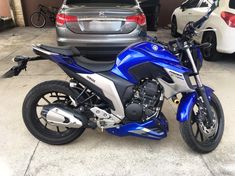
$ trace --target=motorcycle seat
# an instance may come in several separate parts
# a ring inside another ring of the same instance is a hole
[[[95,73],[99,72],[103,72],[111,70],[115,64],[115,61],[96,61],[86,58],[82,56],[78,56],[80,57],[74,57],[75,60],[77,65],[78,65],[86,69]]]
[[[59,54],[65,56],[72,56],[76,63],[78,65],[88,70],[96,73],[99,72],[103,72],[111,70],[115,64],[115,61],[95,61],[81,56],[79,51],[76,47],[68,46],[59,47],[55,47],[44,45],[41,44],[36,46],[37,48],[42,49],[46,51]],[[46,54],[36,49],[34,49],[34,52],[39,55],[43,57],[47,57],[47,52]]]
[[[65,56],[80,56],[80,52],[76,47],[70,46],[65,46],[57,47],[49,46],[41,44],[42,45],[37,46],[42,49],[50,52],[59,54]]]

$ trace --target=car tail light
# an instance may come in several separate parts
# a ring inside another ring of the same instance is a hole
[[[222,11],[221,16],[227,24],[229,26],[235,28],[235,14],[228,12],[223,12]]]
[[[128,16],[126,19],[127,22],[136,22],[138,25],[143,26],[146,24],[146,18],[144,14],[142,13],[137,15],[132,16]]]
[[[59,26],[63,26],[67,21],[67,23],[70,22],[78,22],[78,18],[75,16],[67,15],[63,13],[58,13],[56,17],[56,24]]]

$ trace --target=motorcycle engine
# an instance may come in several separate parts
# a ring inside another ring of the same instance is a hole
[[[141,83],[141,84],[135,88],[134,93],[134,95],[130,102],[126,104],[126,108],[125,110],[126,116],[129,121],[143,121],[148,120],[153,117],[156,117],[159,113],[161,109],[163,102],[163,91],[162,86],[156,81],[150,80],[146,80],[142,82]]]

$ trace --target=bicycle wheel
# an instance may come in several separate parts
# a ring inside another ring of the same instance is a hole
[[[43,28],[46,24],[46,19],[44,15],[42,13],[38,12],[34,12],[31,16],[30,18],[31,22],[32,25],[36,28]]]

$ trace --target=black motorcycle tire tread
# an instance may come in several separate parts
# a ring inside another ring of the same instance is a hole
[[[61,145],[69,143],[81,136],[85,129],[86,128],[72,129],[72,133],[67,136],[59,138],[53,138],[53,137],[42,134],[36,129],[32,122],[31,118],[36,118],[31,116],[32,111],[30,107],[35,103],[34,100],[35,97],[39,96],[39,95],[49,91],[60,91],[68,93],[69,95],[73,95],[72,91],[69,89],[69,85],[67,82],[63,81],[59,81],[55,80],[56,81],[47,81],[39,84],[32,89],[30,91],[27,95],[24,101],[22,110],[23,114],[23,119],[25,124],[27,128],[33,136],[34,136],[41,141],[52,145]]]
[[[219,130],[216,139],[211,143],[205,145],[205,144],[203,145],[198,142],[193,135],[193,131],[192,133],[190,122],[192,120],[189,120],[183,123],[180,123],[180,131],[183,138],[186,143],[190,148],[196,152],[204,154],[207,153],[211,152],[215,149],[216,149],[220,142],[222,138],[224,130],[224,116],[223,109],[219,100],[215,94],[212,94],[211,97],[212,100],[214,104],[215,104],[219,114],[218,115],[220,119],[219,128]]]

